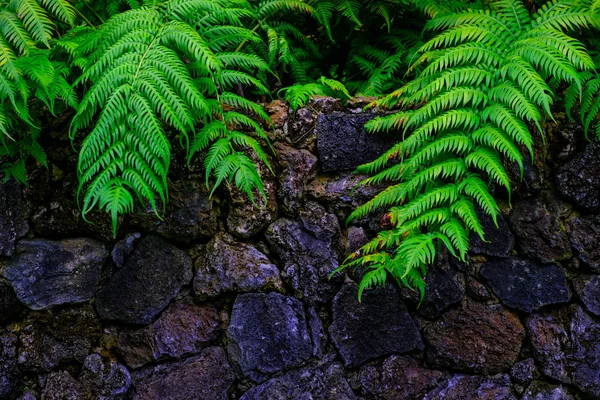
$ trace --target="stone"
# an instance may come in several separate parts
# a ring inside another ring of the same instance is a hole
[[[313,345],[313,350],[312,355],[320,359],[322,358],[327,344],[327,334],[324,328],[320,318],[315,308],[311,306],[308,311],[309,323],[309,327],[311,338]]]
[[[49,371],[57,367],[61,364],[70,362],[83,363],[90,351],[101,335],[101,324],[90,306],[76,308],[67,308],[54,313],[49,311],[30,314],[23,324],[24,326],[20,336],[21,346],[20,344],[18,362],[24,370],[37,372]]]
[[[296,148],[306,149],[314,153],[315,149],[317,136],[315,130],[315,126],[318,114],[315,110],[307,106],[305,106],[291,113],[290,118],[286,126],[284,124],[282,138],[288,143],[292,145]]]
[[[584,306],[589,312],[600,318],[600,275],[585,275],[577,278],[574,282],[574,287],[576,292]]]
[[[281,100],[273,100],[265,106],[265,111],[269,116],[273,124],[273,128],[282,128],[287,121],[288,117],[289,107],[285,101]]]
[[[185,252],[155,236],[149,236],[141,240],[131,256],[127,259],[123,268],[119,269],[103,283],[97,293],[96,304],[97,310],[102,318],[136,324],[148,324],[160,313],[179,292],[183,286],[189,283],[192,277],[191,259]]]
[[[333,321],[329,328],[330,336],[346,366],[358,366],[369,360],[394,353],[404,353],[424,348],[418,328],[410,316],[396,289],[392,286],[382,287],[364,292],[361,303],[358,298],[358,287],[354,284],[346,284],[334,298],[332,306]]]
[[[148,327],[138,330],[121,332],[118,339],[117,348],[129,368],[138,368],[149,363],[171,360],[175,360],[198,353],[216,339],[221,326],[220,320],[216,309],[210,305],[204,305],[200,306],[181,302],[172,305],[164,311],[158,320]]]
[[[240,368],[244,375],[256,382],[264,382],[269,375],[301,364],[313,354],[313,347],[303,306],[299,300],[276,293],[267,294],[245,294],[237,296],[232,313],[228,333],[232,341],[229,350],[230,360]]]
[[[14,320],[20,315],[24,308],[22,304],[18,299],[12,286],[0,279],[0,325],[4,325]]]
[[[569,241],[565,228],[561,219],[565,212],[565,206],[553,198],[549,197],[544,199],[536,198],[524,200],[516,203],[510,216],[510,223],[516,238],[517,247],[522,255],[538,260],[544,263],[568,259],[572,255]]]
[[[317,95],[310,98],[309,103],[309,107],[313,109],[322,114],[330,114],[330,113],[343,111],[344,109],[343,101],[341,99],[327,96],[321,96]]]
[[[136,400],[224,400],[228,399],[228,393],[235,377],[227,361],[226,355],[223,349],[219,347],[209,347],[200,354],[179,362],[159,365],[135,371],[133,377],[135,388],[132,398]]]
[[[485,263],[481,269],[481,274],[487,281],[494,292],[506,306],[529,313],[548,305],[567,303],[570,299],[570,294],[564,268],[551,264],[540,264],[528,260],[516,258],[511,258],[503,260],[496,260]]]
[[[425,295],[418,309],[419,314],[431,319],[436,318],[445,310],[461,302],[465,295],[465,285],[464,278],[453,268],[446,264],[444,265],[436,265],[429,269],[425,278],[426,284],[426,288]]]
[[[0,328],[0,398],[5,399],[11,398],[15,391],[19,389],[19,385],[21,377],[21,373],[17,363],[17,346],[18,340],[17,336]]]
[[[113,261],[118,268],[122,268],[125,264],[125,260],[134,252],[135,246],[141,237],[141,234],[137,232],[126,236],[126,238],[116,243],[111,254]]]
[[[393,355],[382,362],[370,365],[363,366],[360,371],[360,382],[364,392],[378,399],[389,400],[403,400],[422,399],[424,395],[437,386],[444,376],[443,372],[424,368],[418,360],[408,356],[399,356]]]
[[[11,256],[15,248],[15,244],[17,240],[24,237],[29,231],[29,225],[27,219],[29,215],[29,210],[28,203],[24,201],[21,188],[19,184],[13,180],[4,183],[0,182],[0,256]]]
[[[91,300],[95,294],[102,266],[109,255],[103,244],[94,240],[81,238],[58,241],[53,241],[40,239],[20,241],[14,256],[5,267],[3,273],[4,277],[9,280],[14,289],[19,300],[32,309],[37,310],[46,309],[56,305],[81,303]]]
[[[556,177],[557,181],[557,186],[560,193],[578,206],[588,210],[593,210],[598,207],[600,200],[600,143],[596,142],[589,142],[584,151],[578,154],[569,162],[558,168]]]
[[[283,286],[277,266],[271,263],[267,257],[253,246],[248,244],[236,242],[233,237],[225,233],[218,233],[207,245],[204,252],[196,260],[195,265],[196,273],[193,285],[194,291],[200,299],[206,299],[229,293],[233,293],[276,290],[282,292]]]
[[[309,181],[316,176],[317,168],[317,157],[308,151],[291,147],[279,142],[273,145],[281,172],[277,174],[279,183],[278,196],[281,207],[285,212],[291,215],[296,215],[304,200],[305,187]]]
[[[79,382],[72,377],[67,371],[59,371],[50,373],[46,378],[44,389],[42,395],[42,399],[47,400],[80,400],[86,398],[88,394]]]
[[[356,114],[348,114],[341,112],[334,112],[319,115],[315,128],[317,136],[317,145],[321,167],[324,172],[329,172],[347,170],[352,170],[365,163],[372,161],[389,149],[395,142],[393,135],[371,135],[365,131],[364,124],[376,116],[370,113]]]
[[[532,344],[535,359],[539,364],[542,373],[565,384],[572,384],[582,391],[592,396],[600,397],[600,323],[588,314],[579,305],[572,305],[547,313],[533,314],[526,321],[528,336]]]
[[[343,368],[338,364],[329,364],[319,367],[304,368],[270,380],[262,384],[251,389],[241,396],[240,400],[298,400],[302,399],[337,400],[356,400],[357,398],[343,375]]]
[[[88,356],[84,361],[82,370],[79,377],[79,382],[85,387],[86,391],[92,395],[95,400],[111,400],[119,398],[126,394],[131,384],[131,376],[126,367],[114,360],[109,360],[103,359],[101,355],[95,353]]]
[[[467,277],[467,292],[469,296],[475,300],[483,302],[490,300],[493,298],[491,291],[483,284],[477,280],[471,277]]]
[[[530,382],[534,378],[535,368],[535,361],[533,358],[529,358],[515,363],[511,369],[511,377],[516,381],[520,383]]]
[[[318,238],[316,234],[306,229],[306,225],[300,222],[282,218],[270,225],[266,233],[267,242],[284,265],[284,279],[294,290],[296,295],[305,299],[311,304],[320,303],[325,303],[331,300],[335,294],[336,287],[341,283],[340,275],[333,277],[330,281],[329,276],[339,265],[332,238]],[[337,221],[327,216],[326,220],[336,224],[334,227],[322,227],[322,232],[340,231]]]
[[[17,398],[17,400],[38,400],[38,398],[35,393],[31,390],[27,390],[27,391]]]
[[[357,251],[369,241],[365,228],[361,227],[352,226],[347,229],[345,237],[345,249],[344,253],[346,256]]]
[[[571,245],[577,253],[580,260],[592,269],[595,273],[600,273],[600,246],[598,246],[598,241],[600,237],[600,215],[591,215],[572,219],[567,225]]]
[[[450,377],[425,396],[422,400],[517,400],[512,391],[509,375],[498,375],[489,377],[485,376],[473,376],[457,374]]]
[[[428,344],[427,353],[427,361],[433,366],[439,368],[449,367],[458,370],[486,374],[493,374],[509,370],[516,361],[525,335],[524,328],[520,321],[518,316],[500,306],[487,305],[467,300],[460,308],[451,310],[425,329],[425,339]]]
[[[570,394],[566,388],[561,385],[555,385],[545,382],[537,381],[533,381],[523,394],[522,400],[575,400],[575,398]]]
[[[484,212],[481,208],[477,207],[476,212],[485,233],[485,242],[480,238],[478,234],[471,232],[470,237],[470,252],[474,254],[491,256],[496,257],[509,257],[514,247],[514,237],[506,221],[502,214],[497,215],[497,228],[490,216]]]

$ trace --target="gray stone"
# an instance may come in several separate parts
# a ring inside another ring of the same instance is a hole
[[[200,306],[186,303],[175,303],[162,313],[159,319],[151,325],[138,331],[120,332],[117,347],[127,365],[132,368],[138,368],[149,363],[168,360],[175,360],[190,355],[197,354],[211,342],[216,339],[221,325],[217,311],[213,306],[207,305]]]
[[[24,240],[19,243],[14,256],[4,269],[3,274],[8,279],[15,290],[18,298],[31,309],[38,310],[49,308],[55,305],[80,303],[88,301],[94,296],[99,279],[101,267],[109,254],[102,243],[89,239],[70,239],[56,242],[47,240],[36,239],[34,240]]]
[[[305,191],[305,187],[309,181],[316,176],[317,166],[317,158],[313,154],[306,150],[299,150],[279,142],[273,145],[281,171],[278,175],[279,185],[278,194],[282,208],[285,212],[291,215],[296,215],[301,206],[304,201]]]
[[[447,264],[443,265],[438,265],[430,267],[425,278],[426,286],[425,296],[420,303],[418,310],[419,314],[431,319],[436,318],[445,310],[461,302],[465,295],[465,285],[464,278],[454,269]],[[416,295],[416,292],[411,292]]]
[[[311,399],[328,400],[354,400],[357,398],[343,375],[343,368],[338,364],[330,364],[320,367],[306,368],[298,370],[268,381],[250,390],[243,395],[239,400],[307,400]]]
[[[29,210],[27,203],[23,200],[21,186],[13,180],[4,183],[0,182],[0,256],[11,256],[15,248],[15,244],[17,240],[25,236],[29,230],[29,225],[27,221]]]
[[[528,335],[534,350],[534,356],[540,366],[542,373],[561,382],[574,385],[582,391],[592,396],[600,397],[600,323],[588,314],[579,305],[571,305],[549,313],[531,315],[527,320]]]
[[[490,377],[484,376],[476,376],[462,375],[458,374],[450,377],[436,388],[426,395],[422,400],[514,400],[518,399],[513,394],[509,376],[507,375],[498,375]]]
[[[429,345],[427,349],[427,359],[430,365],[439,368],[449,367],[457,370],[488,374],[492,374],[508,370],[516,361],[525,335],[524,328],[517,315],[498,306],[486,305],[472,301],[466,301],[461,308],[451,310],[425,329],[425,339]]]
[[[600,275],[584,275],[586,276],[581,276],[574,281],[574,288],[584,306],[588,311],[597,316],[600,317]]]
[[[398,356],[394,355],[383,361],[375,364],[363,366],[360,371],[360,381],[364,392],[379,399],[388,400],[403,400],[422,399],[424,395],[437,386],[444,376],[443,372],[424,368],[420,362],[409,356]]]
[[[204,299],[234,292],[245,292],[274,290],[283,291],[283,286],[278,268],[262,253],[253,246],[248,244],[236,242],[229,234],[219,233],[206,247],[204,253],[199,256],[195,262],[196,274],[194,281],[194,290],[197,296]]]
[[[230,359],[241,368],[242,372],[256,382],[261,382],[267,379],[269,375],[300,364],[312,355],[313,348],[305,314],[302,303],[294,298],[275,293],[268,294],[249,294],[239,295],[235,302],[228,331],[232,341],[230,348]]]
[[[178,294],[182,287],[191,281],[192,275],[191,260],[185,252],[155,236],[150,236],[141,240],[132,254],[127,260],[124,267],[116,271],[107,281],[103,283],[98,291],[96,302],[98,312],[102,318],[137,324],[147,324],[166,307],[173,298]]]
[[[514,380],[520,383],[530,382],[534,378],[535,368],[535,361],[532,357],[524,360],[520,361],[513,365],[511,369],[511,375]]]
[[[497,260],[489,262],[483,265],[481,272],[494,292],[505,305],[529,313],[542,307],[554,304],[567,303],[570,298],[570,294],[564,268],[551,264],[540,264],[527,260],[514,258],[503,260]]]
[[[600,215],[591,215],[572,219],[567,225],[571,244],[578,254],[580,260],[591,268],[595,272],[600,273],[600,246],[597,245],[600,238]]]
[[[586,147],[584,151],[575,156],[575,158],[558,169],[557,174],[557,178],[558,188],[561,194],[569,199],[575,204],[588,210],[592,210],[598,207],[600,199],[600,143],[596,142],[591,142]]]
[[[122,398],[127,392],[131,384],[131,377],[129,372],[126,367],[113,360],[105,360],[98,354],[91,354],[85,359],[81,373],[79,377],[79,381],[92,396],[96,400],[110,400]]]
[[[470,235],[470,251],[474,254],[491,256],[496,257],[509,257],[514,247],[514,237],[501,213],[497,217],[498,226],[495,225],[491,217],[478,207],[476,211],[485,233],[485,243],[474,231]]]
[[[526,390],[523,395],[522,400],[574,400],[574,397],[570,394],[566,388],[561,385],[555,385],[544,382],[538,381],[534,381]]]
[[[322,358],[325,348],[327,344],[327,335],[320,318],[315,308],[311,306],[308,311],[309,323],[309,327],[311,338],[313,345],[313,355],[318,358]]]
[[[22,304],[18,299],[12,286],[0,279],[0,325],[6,324],[18,317],[24,308]]]
[[[67,371],[51,372],[46,378],[45,385],[42,395],[42,399],[47,400],[80,400],[86,398],[88,394],[79,382],[72,377]]]
[[[417,327],[411,318],[396,289],[391,286],[384,288],[380,287],[363,293],[362,303],[358,298],[358,287],[354,284],[346,284],[334,298],[332,308],[333,322],[328,329],[332,340],[336,346],[346,366],[357,366],[369,360],[394,353],[404,353],[423,348],[423,344]]]
[[[133,253],[136,244],[139,240],[141,238],[141,234],[137,232],[126,236],[126,238],[116,243],[111,254],[114,262],[117,267],[121,268],[125,265],[125,260]]]
[[[17,336],[0,328],[0,398],[5,399],[11,398],[12,396],[18,388],[21,376],[20,370],[17,364]]]
[[[317,136],[317,146],[322,169],[325,172],[351,170],[362,164],[372,161],[391,147],[398,138],[391,135],[371,135],[365,131],[364,124],[371,120],[375,115],[370,113],[356,114],[348,114],[341,112],[334,112],[319,115],[315,129]]]
[[[235,380],[235,376],[229,366],[225,352],[220,347],[211,347],[204,350],[200,355],[194,356],[180,362],[159,365],[145,369],[138,370],[133,373],[134,384],[136,389],[132,397],[135,400],[226,400],[231,386]]]

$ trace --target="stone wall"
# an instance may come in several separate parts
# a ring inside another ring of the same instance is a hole
[[[345,109],[332,99],[318,99],[294,115],[279,101],[266,106],[277,128],[273,135],[275,177],[262,170],[269,199],[253,208],[239,191],[227,187],[210,199],[199,165],[185,166],[183,154],[175,154],[170,179],[170,199],[161,221],[142,208],[122,220],[118,239],[112,240],[108,217],[92,213],[89,224],[82,220],[76,204],[75,162],[63,129],[48,133],[50,167],[33,169],[29,189],[8,182],[0,186],[0,399],[257,399],[430,399],[600,399],[600,226],[600,145],[579,140],[583,135],[578,126],[564,122],[546,126],[546,140],[536,147],[536,165],[527,165],[523,183],[515,182],[511,211],[505,202],[498,229],[484,218],[489,244],[474,238],[469,264],[461,264],[443,255],[429,272],[427,296],[419,307],[414,292],[391,285],[366,292],[361,304],[357,299],[357,276],[328,275],[349,253],[357,249],[384,221],[376,217],[352,226],[344,225],[348,213],[382,188],[353,188],[362,177],[351,174],[352,168],[384,151],[394,138],[367,136],[360,126],[373,115],[360,113],[360,103]]]

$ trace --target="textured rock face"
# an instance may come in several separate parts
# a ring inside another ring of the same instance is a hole
[[[366,393],[379,399],[390,400],[403,400],[422,399],[424,395],[437,386],[444,376],[442,372],[424,368],[418,361],[411,357],[405,356],[391,356],[382,363],[378,363],[373,365],[368,365],[360,369],[360,380],[362,388]]]
[[[490,216],[488,215],[479,208],[476,211],[485,233],[485,242],[475,233],[471,232],[470,239],[471,244],[470,249],[471,253],[486,255],[496,257],[509,257],[514,247],[514,237],[508,226],[504,218],[500,213],[497,218],[498,226],[497,228]]]
[[[550,383],[535,381],[537,382],[532,382],[530,386],[526,390],[523,394],[522,400],[574,400],[574,397],[568,393],[567,389],[562,386],[549,384]]]
[[[528,318],[527,327],[534,350],[536,359],[540,362],[542,373],[561,382],[573,384],[581,390],[593,396],[600,396],[600,323],[576,305],[572,305],[547,314],[535,314]]]
[[[85,390],[80,383],[76,380],[66,371],[51,372],[46,379],[45,386],[43,391],[42,398],[46,400],[79,400],[85,398],[87,394]]]
[[[181,362],[160,365],[137,371],[133,374],[135,389],[133,399],[138,400],[227,400],[228,392],[235,378],[235,377],[227,361],[226,353],[220,347],[211,347],[204,350],[200,355],[189,358]]]
[[[532,357],[527,359],[519,362],[514,365],[511,369],[511,377],[516,381],[520,383],[529,382],[534,378],[535,368],[535,361]]]
[[[0,280],[0,324],[5,324],[12,321],[14,319],[21,313],[23,309],[22,305],[17,298],[14,290],[11,285]]]
[[[318,117],[315,129],[317,136],[317,146],[322,169],[326,172],[346,170],[351,170],[362,164],[373,160],[388,149],[394,143],[393,138],[382,136],[373,137],[365,131],[364,124],[373,118],[373,114],[347,114],[340,112],[334,112],[329,114],[323,114]]]
[[[347,366],[355,366],[375,358],[393,353],[403,353],[422,348],[423,344],[417,327],[407,311],[396,289],[390,286],[365,292],[361,303],[358,302],[358,287],[352,283],[344,286],[334,298],[332,308],[333,322],[329,328],[329,333],[341,356]]]
[[[25,321],[23,330],[20,336],[21,345],[19,349],[19,363],[23,369],[31,371],[49,371],[57,367],[62,363],[73,362],[82,363],[88,355],[93,344],[99,339],[101,332],[101,326],[90,306],[82,308],[71,308],[62,310],[56,313],[47,312],[31,314],[29,318]]]
[[[425,296],[422,301],[418,310],[418,313],[428,318],[437,318],[445,310],[454,305],[459,303],[463,300],[465,293],[465,288],[464,279],[452,268],[446,264],[441,266],[434,266],[430,267],[425,280],[427,284]],[[410,293],[416,295],[415,291]]]
[[[427,352],[427,358],[431,365],[441,368],[445,367],[485,374],[492,374],[508,370],[514,363],[519,353],[524,336],[524,328],[516,315],[498,306],[490,306],[468,300],[461,308],[449,311],[431,325],[425,329],[425,338],[429,345]]]
[[[233,343],[230,347],[230,359],[240,367],[241,371],[251,379],[257,382],[263,382],[268,375],[300,364],[312,355],[313,348],[305,314],[302,303],[294,298],[275,293],[268,294],[251,294],[239,295],[235,302],[228,331]]]
[[[435,389],[426,395],[422,400],[515,400],[517,399],[513,393],[511,387],[510,379],[508,375],[499,375],[491,377],[460,375],[454,375],[441,384]]]
[[[0,329],[0,398],[10,398],[13,393],[17,390],[20,379],[20,371],[17,362],[17,336],[13,334]]]
[[[79,380],[91,397],[98,400],[110,400],[119,398],[126,394],[131,384],[131,377],[129,372],[124,366],[113,360],[105,360],[98,354],[91,354],[85,359]]]
[[[235,242],[231,236],[220,233],[206,246],[205,253],[198,258],[195,265],[197,271],[194,281],[194,290],[197,296],[204,299],[221,295],[226,293],[276,290],[281,291],[283,287],[278,268],[262,253],[253,246],[247,244]]]
[[[132,368],[138,368],[148,363],[167,360],[179,359],[187,355],[197,354],[211,342],[216,339],[221,324],[216,309],[209,305],[201,306],[185,303],[176,303],[168,308],[155,323],[143,329],[130,332],[121,332],[119,336],[118,348],[128,366]]]
[[[564,269],[553,264],[540,264],[517,258],[509,258],[511,259],[488,262],[481,268],[481,273],[487,280],[492,289],[505,305],[526,312],[531,312],[547,305],[565,303],[569,301],[570,295]]]
[[[80,303],[91,300],[95,293],[99,279],[101,267],[109,254],[102,243],[89,239],[71,239],[58,242],[37,239],[21,241],[16,250],[16,254],[5,268],[3,274],[8,279],[15,290],[18,298],[31,309],[38,310],[49,308],[55,305]]]
[[[342,373],[343,371],[339,364],[332,364],[321,367],[301,369],[283,376],[268,381],[250,390],[243,395],[239,400],[270,400],[274,399],[281,400],[315,399],[324,400],[355,400],[356,397]]]
[[[598,237],[600,237],[600,216],[595,215],[578,218],[574,218],[567,226],[571,244],[578,254],[579,258],[583,262],[596,272],[600,272],[600,246],[598,246]]]
[[[586,146],[585,150],[565,165],[558,169],[557,174],[557,182],[560,193],[575,204],[586,209],[591,210],[598,207],[600,199],[600,143],[596,142],[591,142]]]
[[[279,165],[282,171],[279,175],[279,187],[278,194],[283,210],[290,215],[297,215],[300,207],[304,200],[304,193],[307,182],[316,176],[317,168],[317,158],[311,153],[306,150],[298,150],[281,143],[276,143],[274,147]]]
[[[589,275],[585,276],[582,276],[575,280],[574,283],[575,290],[584,306],[588,311],[597,316],[600,317],[600,275]]]
[[[155,236],[150,236],[141,240],[131,257],[127,259],[124,267],[116,271],[99,289],[96,303],[98,312],[102,318],[137,324],[149,324],[155,316],[162,311],[177,294],[183,286],[191,281],[192,275],[191,260],[186,253]]]
[[[29,213],[28,205],[23,199],[21,188],[17,183],[12,180],[5,183],[0,183],[0,256],[11,256],[15,248],[15,242],[26,235],[29,230],[29,225],[26,219]]]

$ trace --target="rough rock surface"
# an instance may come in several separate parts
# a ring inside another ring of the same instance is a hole
[[[3,273],[15,290],[18,298],[31,309],[38,310],[49,308],[55,305],[81,303],[90,300],[94,296],[99,279],[101,267],[109,254],[102,243],[89,239],[70,239],[57,242],[40,239],[21,241],[16,249],[16,254],[6,266]]]
[[[509,257],[514,247],[515,242],[514,237],[507,223],[502,214],[497,216],[498,228],[494,223],[491,217],[479,208],[475,209],[481,222],[485,233],[485,242],[473,231],[470,236],[470,251],[474,254],[478,254],[496,257]]]
[[[560,193],[577,205],[586,209],[591,210],[597,208],[600,203],[600,143],[596,142],[591,142],[586,147],[584,151],[575,156],[575,158],[558,169],[557,174],[557,182]]]
[[[134,331],[120,333],[117,347],[127,365],[131,368],[138,368],[148,363],[160,361],[178,359],[188,355],[197,354],[211,342],[216,339],[221,325],[217,311],[213,306],[207,305],[200,306],[186,303],[175,303],[165,310],[158,320],[148,327]]]
[[[391,286],[364,292],[361,304],[358,300],[358,287],[354,284],[346,284],[334,298],[332,307],[333,321],[329,328],[329,333],[341,356],[347,366],[356,366],[375,358],[393,353],[406,353],[423,347],[418,328],[408,313],[397,290]]]
[[[135,388],[133,400],[227,400],[228,392],[235,378],[233,373],[227,361],[226,355],[223,349],[219,347],[211,347],[204,350],[201,354],[176,363],[163,364],[134,372],[133,377]]]
[[[535,368],[535,361],[533,358],[529,358],[518,362],[511,368],[511,377],[516,381],[520,383],[529,382],[534,378]]]
[[[306,316],[301,302],[294,298],[285,296],[278,293],[268,294],[244,294],[238,296],[233,307],[228,333],[232,340],[229,350],[231,361],[240,367],[242,372],[254,381],[259,382],[266,380],[269,375],[290,367],[297,366],[312,355],[313,346],[308,328]]]
[[[134,252],[127,260],[124,267],[116,271],[99,289],[96,303],[98,312],[102,318],[137,324],[149,324],[155,316],[162,311],[177,294],[183,286],[191,281],[192,275],[191,260],[185,252],[155,236],[150,236],[141,240]]]
[[[403,400],[422,399],[424,395],[437,386],[444,376],[443,372],[424,368],[418,360],[408,356],[396,356],[394,355],[380,363],[365,366],[360,369],[360,381],[364,392],[379,399],[390,400]]]
[[[500,306],[491,306],[471,301],[466,301],[461,308],[451,310],[425,329],[425,338],[428,343],[427,356],[430,365],[440,368],[447,367],[459,370],[487,374],[492,374],[508,370],[515,362],[519,353],[524,336],[524,328],[516,315]]]
[[[459,303],[463,300],[465,293],[465,287],[464,278],[454,269],[447,264],[443,265],[437,265],[429,268],[425,279],[427,285],[425,295],[419,307],[418,313],[428,318],[437,318],[445,310],[454,305]],[[411,291],[412,294],[416,295],[415,291]],[[418,296],[415,300],[419,301]]]
[[[560,385],[553,385],[545,382],[533,381],[523,394],[522,400],[574,400],[574,397],[568,392],[566,388]]]
[[[19,301],[11,285],[7,283],[0,279],[0,324],[5,324],[12,321],[14,319],[19,316],[23,309],[22,305]]]
[[[561,382],[575,385],[581,390],[593,396],[600,397],[600,323],[575,304],[546,314],[534,314],[527,319],[527,327],[530,339],[532,343],[536,360],[540,363],[541,371],[546,375]]]
[[[0,398],[10,398],[13,393],[17,390],[20,379],[20,371],[17,362],[17,336],[11,333],[0,329]]]
[[[362,164],[373,160],[388,149],[394,142],[395,138],[391,135],[387,136],[381,135],[374,136],[367,133],[364,128],[364,124],[373,118],[374,114],[348,114],[341,112],[335,112],[328,114],[323,114],[318,117],[315,129],[317,136],[317,146],[322,169],[326,172],[345,170],[351,170]]]
[[[81,373],[79,377],[79,382],[85,387],[87,392],[96,400],[110,400],[118,398],[126,394],[131,384],[131,377],[129,372],[125,367],[114,360],[104,360],[101,355],[95,353],[90,355],[85,359]]]
[[[575,290],[584,306],[587,310],[598,317],[600,317],[600,275],[587,275],[578,277],[574,282]]]
[[[600,246],[598,246],[598,239],[600,236],[600,215],[592,215],[590,216],[582,217],[571,220],[567,227],[569,233],[570,243],[577,253],[580,259],[594,271],[600,274]]]
[[[340,364],[331,364],[320,367],[301,369],[268,381],[250,390],[243,395],[239,400],[271,400],[273,399],[282,400],[317,399],[322,400],[355,400],[356,397],[348,383],[343,376],[343,370]]]
[[[495,293],[505,305],[529,313],[547,305],[565,303],[569,301],[570,294],[564,268],[551,264],[540,264],[523,259],[515,258],[510,258],[505,260],[498,260],[485,263],[481,269],[481,274],[487,279],[488,283]]]
[[[283,210],[290,215],[296,215],[301,205],[304,201],[304,194],[307,183],[316,176],[317,168],[317,158],[311,153],[306,150],[296,149],[281,143],[276,143],[274,146],[280,168],[282,172],[278,175],[279,179],[279,186],[278,195]]]
[[[453,375],[425,396],[422,400],[515,400],[517,399],[513,393],[511,387],[510,379],[508,375],[498,375],[490,377],[481,376]]]
[[[217,296],[233,292],[245,292],[275,290],[282,291],[283,286],[277,266],[271,263],[267,257],[253,246],[248,244],[236,242],[230,235],[220,233],[206,246],[205,251],[195,262],[196,274],[193,285],[196,295],[203,299]]]
[[[0,183],[0,256],[11,256],[15,248],[15,242],[26,235],[29,230],[29,225],[27,221],[29,210],[27,203],[23,199],[21,188],[18,183],[12,180],[5,183]]]
[[[86,397],[88,394],[81,384],[76,380],[66,371],[59,371],[57,372],[52,372],[47,376],[42,396],[43,400],[80,400]]]
[[[111,254],[113,261],[118,268],[122,268],[125,264],[125,260],[132,254],[135,249],[135,246],[141,237],[140,233],[137,232],[126,236],[126,238],[116,243]]]

